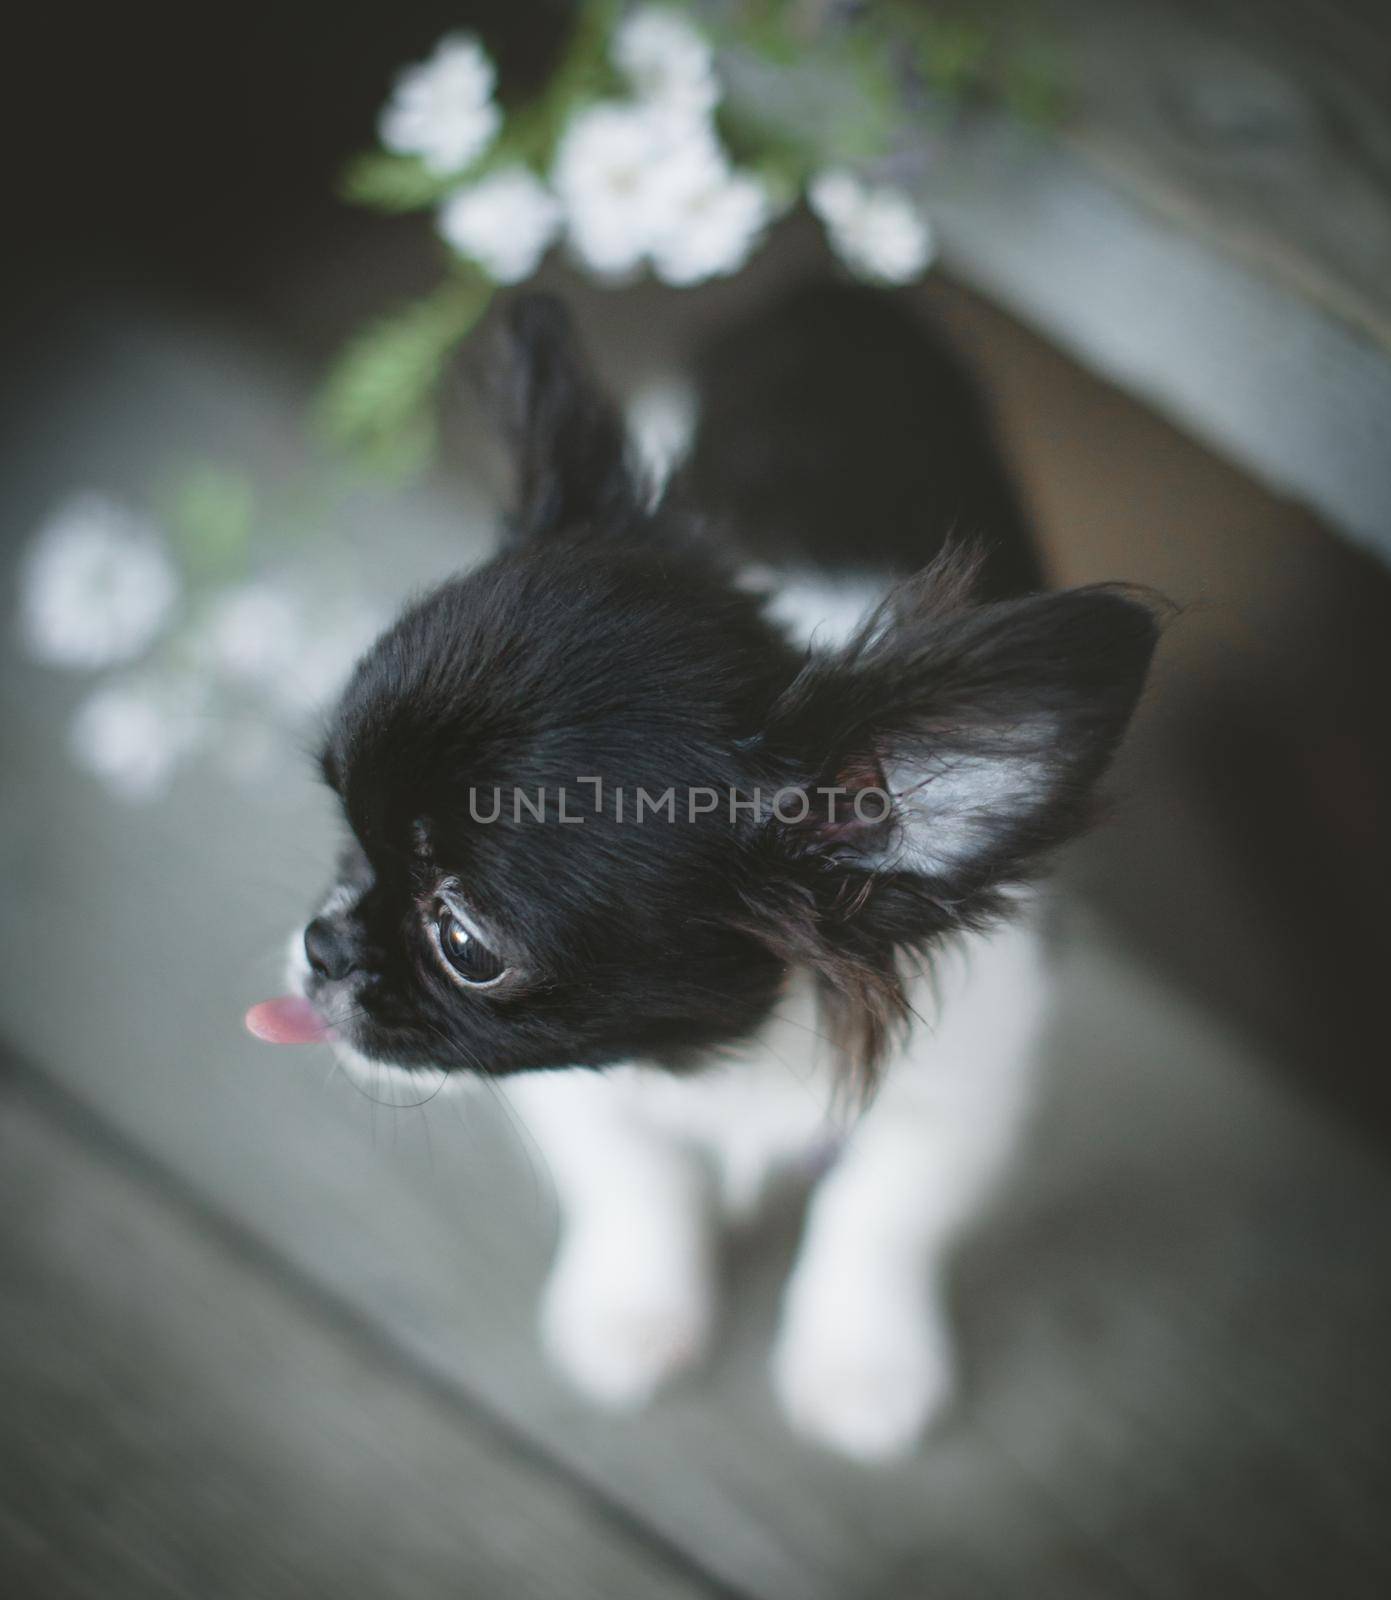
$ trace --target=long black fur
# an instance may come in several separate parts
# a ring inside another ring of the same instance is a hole
[[[618,412],[590,381],[562,306],[533,296],[514,304],[504,420],[518,461],[518,498],[502,553],[415,604],[359,663],[326,733],[323,764],[354,836],[343,869],[361,898],[335,920],[336,970],[311,979],[311,999],[350,977],[358,1011],[351,1042],[371,1057],[493,1073],[644,1058],[679,1069],[747,1036],[770,1012],[793,965],[814,971],[851,1069],[869,1075],[903,1011],[902,958],[1005,912],[1004,889],[1029,877],[1086,822],[1089,798],[1132,713],[1156,637],[1150,608],[1116,589],[1031,594],[1038,570],[1018,505],[970,383],[943,345],[898,304],[864,291],[807,290],[718,342],[701,363],[702,425],[689,465],[660,507],[650,511],[629,469]],[[876,784],[890,760],[932,763],[1023,756],[1041,774],[1034,804],[980,819],[981,846],[941,876],[920,870],[893,848],[901,814],[847,828],[816,799],[794,824],[751,806],[633,823],[636,790],[733,794]],[[880,611],[844,650],[807,657],[734,579],[735,561],[867,567],[903,576]],[[491,993],[462,991],[446,974],[426,935],[441,879],[450,878],[495,937],[510,980]],[[548,820],[511,816],[513,791],[550,796]],[[503,795],[498,821],[479,822],[476,803]],[[602,778],[606,805],[596,812],[582,778]],[[562,787],[580,824],[554,814]]]

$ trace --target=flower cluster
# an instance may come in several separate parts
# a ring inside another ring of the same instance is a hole
[[[441,205],[438,220],[439,232],[457,253],[477,263],[494,282],[508,284],[530,277],[555,236],[561,220],[560,206],[544,184],[526,167],[514,163],[486,175],[475,184],[458,190]]]
[[[909,197],[901,191],[887,186],[870,187],[847,169],[830,169],[818,175],[807,188],[810,206],[823,223],[833,247],[849,268],[863,278],[887,284],[902,284],[921,276],[932,259],[934,247],[929,223]]]
[[[380,117],[378,131],[384,146],[396,153],[418,155],[430,173],[446,177],[470,165],[491,144],[502,122],[501,114],[494,102],[495,68],[474,36],[453,33],[441,40],[431,61],[407,68],[399,75],[393,97]]]
[[[92,671],[118,667],[78,705],[67,734],[72,759],[125,801],[148,801],[164,794],[182,761],[212,742],[224,767],[242,779],[261,776],[275,753],[273,729],[279,720],[297,721],[332,695],[382,622],[377,612],[347,597],[309,604],[288,579],[259,578],[226,585],[195,604],[188,600],[166,542],[155,524],[108,496],[84,492],[63,502],[38,530],[20,570],[19,633],[31,657],[47,664]]]
[[[520,161],[504,160],[453,190],[439,206],[438,228],[449,245],[497,283],[512,284],[529,277],[552,242],[563,234],[575,258],[601,279],[624,279],[648,264],[665,282],[687,286],[740,269],[773,215],[769,195],[761,179],[732,167],[713,122],[721,91],[710,43],[686,19],[664,6],[641,6],[621,21],[608,42],[610,61],[627,86],[627,96],[575,105],[555,147],[547,181]],[[431,172],[453,174],[479,162],[497,137],[503,121],[491,99],[494,69],[476,39],[454,35],[443,41],[432,59],[403,73],[378,129],[389,150],[417,155]]]
[[[739,271],[759,242],[777,211],[765,179],[731,163],[715,125],[722,89],[712,44],[689,19],[667,5],[643,4],[625,14],[607,41],[608,63],[626,87],[623,95],[573,103],[543,174],[503,150],[504,121],[492,98],[496,72],[476,37],[450,34],[432,58],[402,74],[378,127],[387,149],[417,156],[429,172],[460,180],[438,207],[438,229],[450,247],[499,285],[529,278],[552,243],[563,236],[574,259],[603,281],[625,281],[647,266],[669,285],[688,286]],[[927,223],[903,191],[865,187],[853,173],[833,169],[813,179],[807,193],[839,257],[854,273],[880,282],[903,283],[921,274],[932,256]]]
[[[325,435],[381,472],[406,474],[423,467],[435,449],[437,400],[456,350],[482,317],[495,288],[528,280],[552,247],[562,243],[575,263],[603,283],[621,284],[645,272],[674,287],[696,286],[740,271],[781,214],[804,195],[841,264],[856,276],[884,284],[910,283],[930,264],[934,241],[926,219],[912,195],[878,176],[906,153],[912,124],[895,116],[897,84],[915,81],[918,94],[977,58],[976,37],[947,37],[940,69],[933,64],[942,29],[912,8],[822,7],[809,19],[798,6],[712,8],[722,48],[688,14],[689,0],[584,0],[548,81],[505,112],[495,100],[497,73],[477,37],[450,33],[430,58],[402,72],[378,122],[383,149],[361,156],[345,173],[345,192],[353,201],[391,213],[434,208],[436,227],[460,267],[423,298],[376,319],[347,343],[324,388],[320,417]],[[855,49],[832,56],[816,40],[804,63],[809,34],[856,35]],[[806,115],[805,94],[830,93],[826,116]],[[762,96],[774,65],[784,93]]]
[[[48,519],[28,552],[20,577],[22,638],[35,659],[66,667],[97,669],[141,655],[161,630],[178,599],[179,579],[154,526],[116,501],[95,493],[78,493],[61,504]]]
[[[571,121],[557,151],[553,180],[564,207],[569,244],[581,263],[601,278],[623,280],[649,261],[661,279],[682,287],[740,269],[769,219],[771,204],[758,179],[730,168],[709,121],[677,115],[661,104],[601,101],[580,111]]]
[[[659,7],[642,7],[628,16],[613,33],[610,55],[630,88],[629,98],[600,101],[575,111],[556,150],[552,180],[563,207],[569,244],[576,257],[600,278],[625,279],[648,263],[665,282],[684,287],[739,270],[757,243],[772,215],[771,197],[760,178],[731,166],[712,120],[721,92],[711,45],[683,17]]]

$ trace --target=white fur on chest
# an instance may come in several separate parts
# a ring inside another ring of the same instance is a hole
[[[833,1053],[821,1036],[816,997],[809,977],[794,977],[766,1024],[746,1044],[705,1069],[684,1077],[639,1066],[621,1067],[609,1076],[614,1090],[633,1116],[664,1136],[697,1145],[714,1162],[727,1207],[739,1213],[753,1208],[768,1177],[777,1170],[815,1160],[835,1142],[841,1130]]]
[[[550,1154],[558,1145],[620,1143],[633,1132],[700,1151],[712,1161],[730,1208],[744,1211],[756,1201],[768,1177],[780,1169],[814,1161],[835,1144],[849,1126],[833,1053],[822,1035],[812,980],[798,974],[759,1033],[703,1070],[680,1076],[635,1063],[600,1072],[580,1069],[522,1075],[507,1082],[505,1091]],[[1038,938],[1028,918],[988,934],[962,937],[938,957],[931,974],[914,981],[910,995],[916,1019],[907,1038],[885,1064],[876,1101],[890,1117],[896,1109],[958,1126],[965,1141],[1008,1136],[1025,1102],[1033,1042],[1042,1008],[1044,986]]]
[[[835,1082],[828,1051],[818,1037],[815,999],[810,981],[793,980],[767,1023],[743,1046],[724,1052],[707,1067],[680,1075],[634,1062],[601,1071],[575,1069],[522,1075],[505,1081],[504,1090],[550,1158],[577,1144],[617,1148],[633,1136],[699,1151],[711,1160],[730,1209],[751,1209],[771,1172],[814,1157],[836,1137]]]

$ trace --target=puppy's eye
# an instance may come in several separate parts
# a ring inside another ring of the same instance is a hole
[[[507,970],[503,961],[480,941],[476,934],[466,927],[448,907],[441,906],[437,913],[435,927],[439,951],[455,977],[466,985],[482,987],[489,985],[502,977]]]

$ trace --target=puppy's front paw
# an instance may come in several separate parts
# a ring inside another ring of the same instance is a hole
[[[552,1361],[581,1393],[594,1402],[620,1411],[641,1408],[670,1378],[701,1360],[707,1344],[711,1309],[708,1296],[695,1284],[645,1283],[632,1279],[599,1278],[569,1270],[562,1261],[548,1283],[541,1309],[541,1335]]]
[[[862,1321],[848,1327],[832,1314],[814,1321],[799,1316],[783,1329],[773,1353],[773,1383],[785,1413],[795,1429],[817,1442],[857,1460],[869,1462],[889,1460],[909,1453],[932,1422],[948,1409],[954,1392],[954,1376],[947,1343],[917,1318],[877,1327]]]

